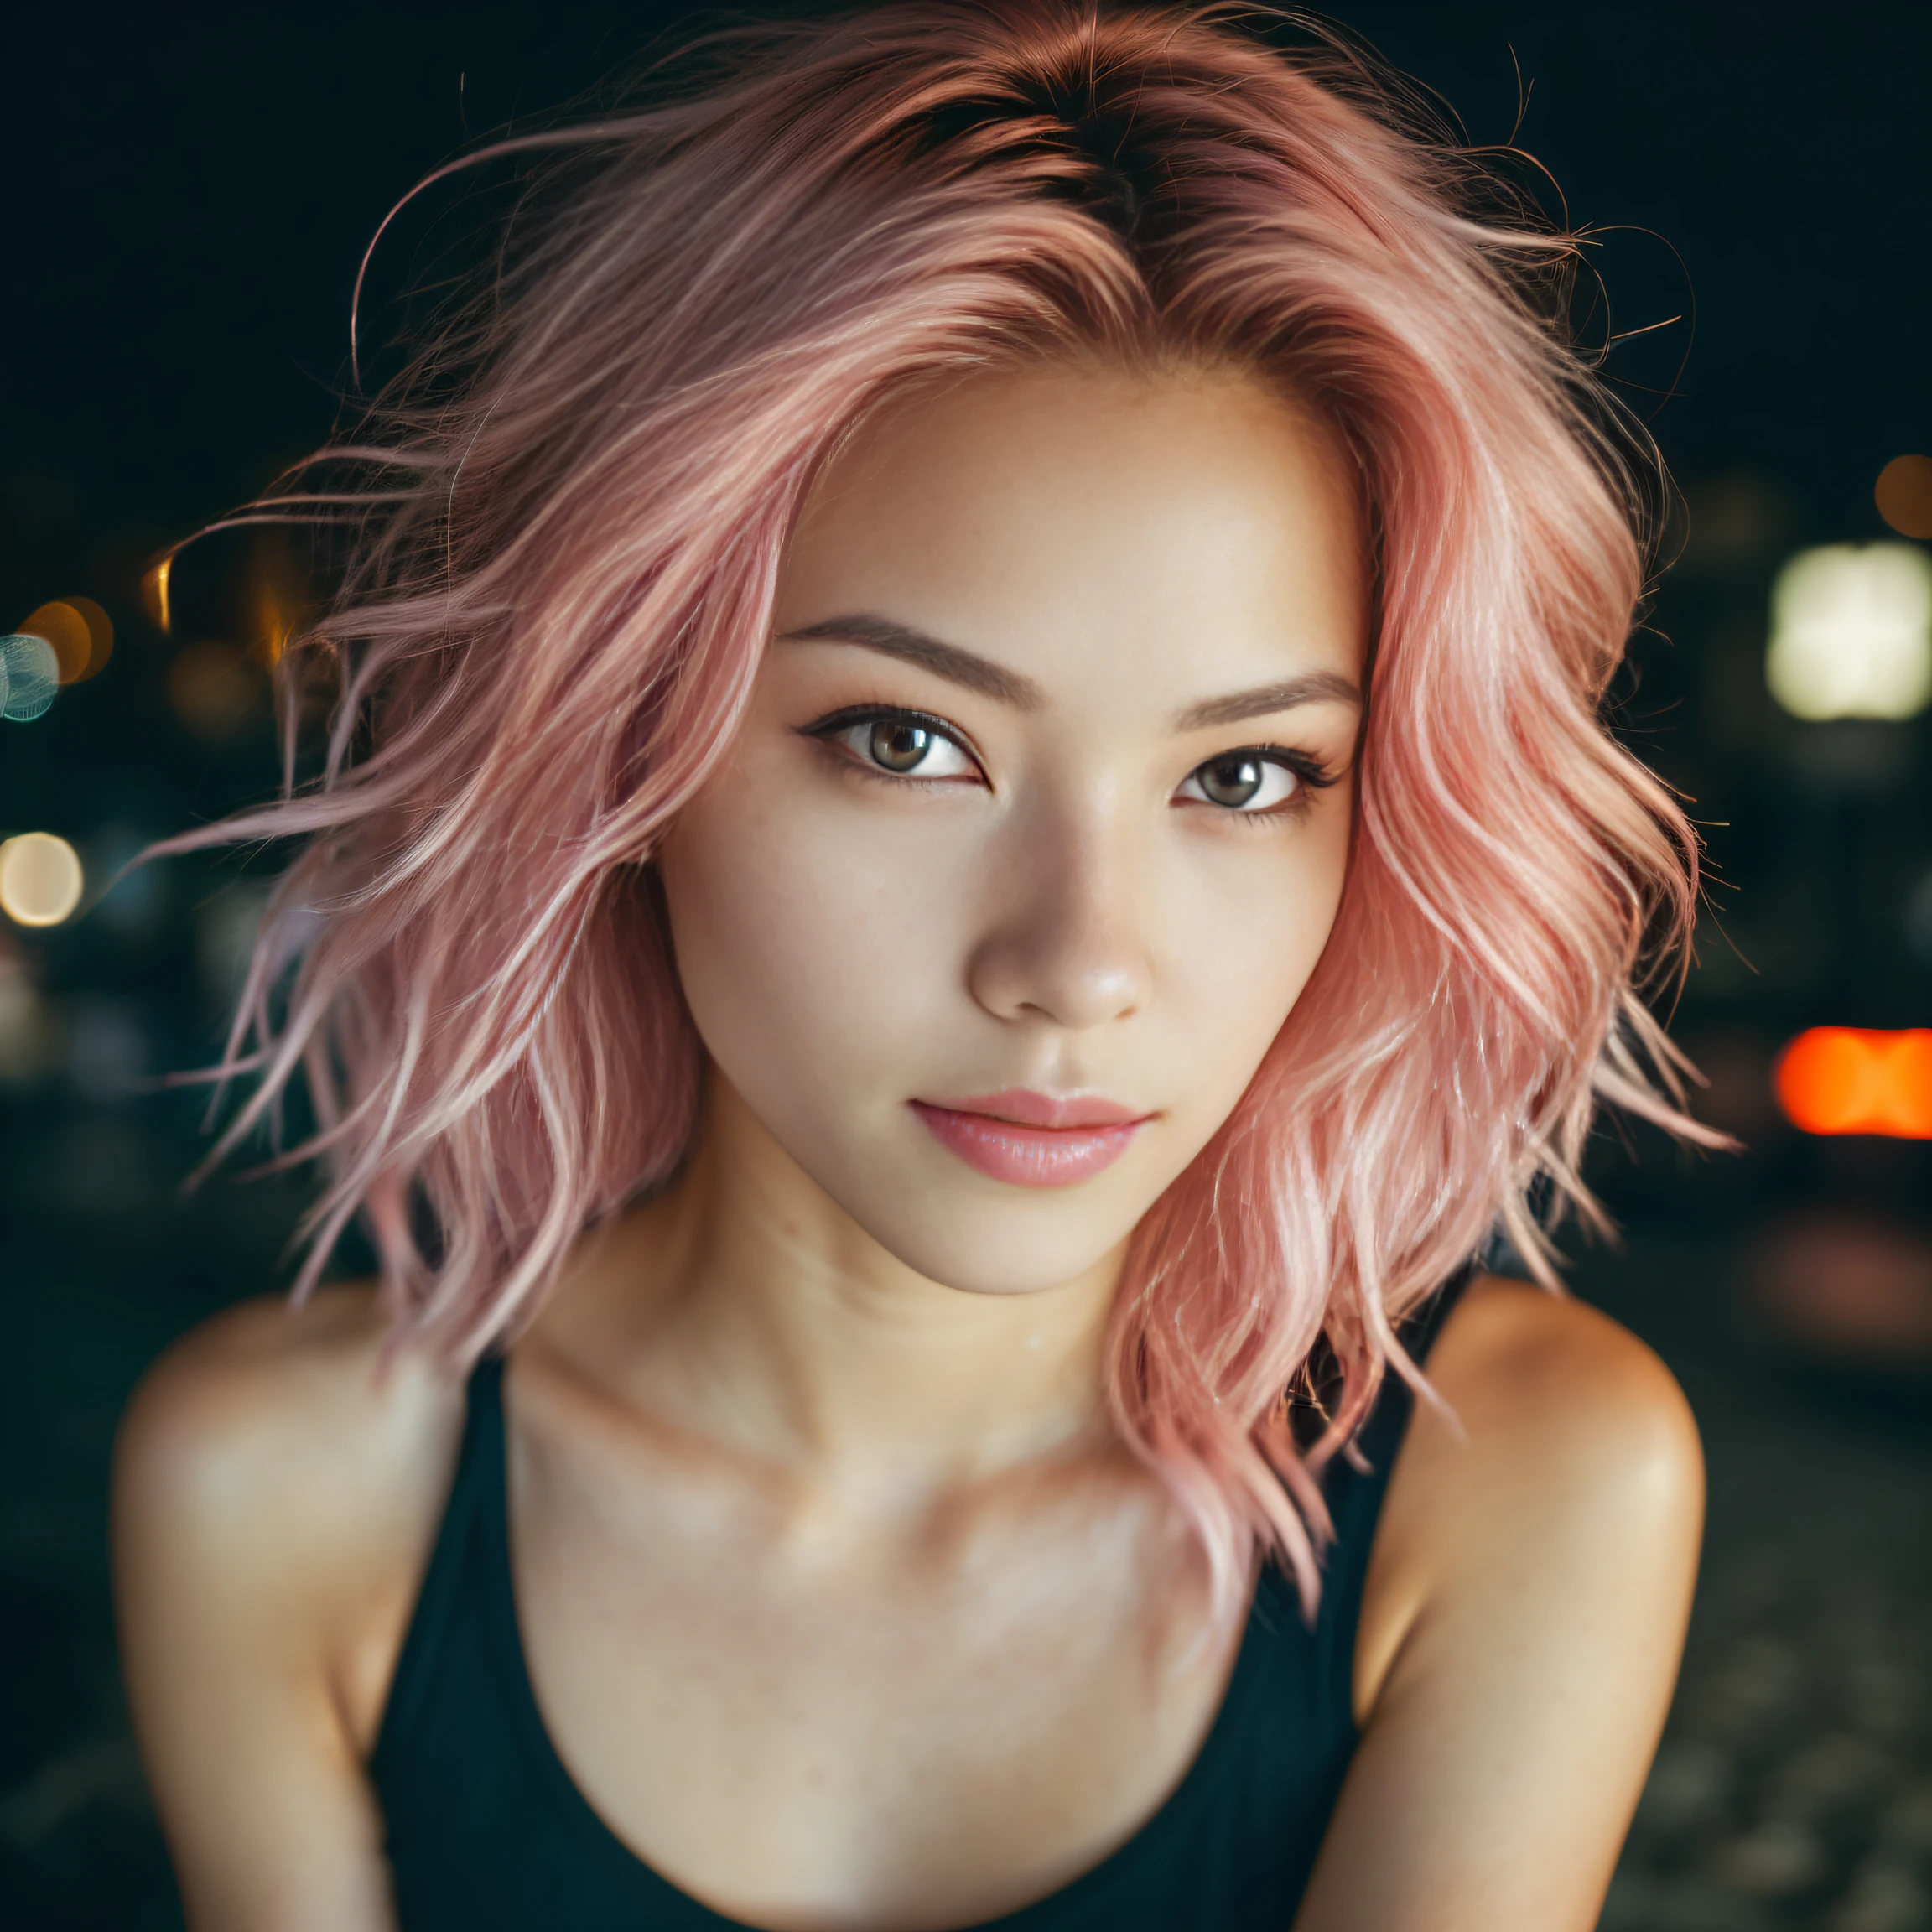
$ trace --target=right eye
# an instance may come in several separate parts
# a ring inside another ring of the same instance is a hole
[[[973,757],[935,720],[915,713],[873,713],[857,717],[834,718],[813,728],[812,735],[839,746],[865,768],[883,775],[927,781],[945,781],[978,777],[979,771]]]

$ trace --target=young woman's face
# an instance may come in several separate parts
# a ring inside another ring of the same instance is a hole
[[[1228,376],[1142,377],[1071,366],[985,377],[902,404],[856,440],[813,493],[786,561],[772,641],[735,751],[678,822],[660,858],[680,975],[715,1072],[798,1170],[889,1253],[927,1277],[963,1291],[1019,1292],[1066,1282],[1104,1261],[1229,1114],[1301,991],[1331,931],[1347,867],[1365,636],[1364,538],[1332,437],[1259,386]]]

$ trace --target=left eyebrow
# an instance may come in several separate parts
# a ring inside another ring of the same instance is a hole
[[[1363,701],[1357,684],[1332,672],[1317,672],[1199,703],[1176,714],[1176,729],[1188,731],[1227,725],[1315,703],[1340,703],[1359,708]]]

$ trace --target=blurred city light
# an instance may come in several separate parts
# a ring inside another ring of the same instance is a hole
[[[43,604],[18,626],[18,634],[36,636],[45,641],[55,653],[59,683],[68,686],[96,675],[105,666],[112,652],[114,636],[112,623],[99,603],[83,596],[73,596]]]
[[[143,576],[141,587],[143,605],[150,620],[165,636],[172,632],[171,583],[173,553],[169,553],[148,568]]]
[[[1874,491],[1874,502],[1885,522],[1899,534],[1916,539],[1932,539],[1932,457],[1919,454],[1903,454],[1890,460],[1879,475]]]
[[[252,653],[258,662],[272,671],[283,655],[289,632],[289,622],[273,589],[265,583],[257,587],[255,635]]]
[[[0,841],[0,910],[20,926],[49,927],[64,922],[79,905],[84,886],[84,869],[74,848],[58,835],[33,831]]]
[[[91,678],[103,670],[112,656],[115,636],[113,626],[106,610],[96,601],[83,595],[72,595],[62,600],[68,606],[79,613],[89,628],[91,644],[90,658],[81,678]]]
[[[53,649],[56,658],[58,682],[65,686],[86,677],[93,651],[91,631],[81,613],[65,601],[55,601],[39,606],[18,626],[19,633],[40,637]]]
[[[1820,1026],[1801,1033],[1787,1046],[1774,1071],[1777,1096],[1789,1119],[1803,1131],[1817,1135],[1869,1135],[1915,1139],[1932,1139],[1932,1028],[1893,1031]]]
[[[54,647],[41,636],[27,633],[0,636],[0,716],[16,721],[30,721],[42,716],[53,703],[60,683],[60,662]]]
[[[1910,544],[1884,543],[1863,546],[1836,545],[1801,551],[1780,570],[1772,592],[1772,631],[1766,659],[1766,678],[1774,697],[1790,714],[1806,721],[1850,717],[1899,719],[1914,715],[1932,699],[1932,560]]]

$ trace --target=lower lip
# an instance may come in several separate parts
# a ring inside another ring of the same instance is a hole
[[[1105,1171],[1124,1154],[1144,1121],[1080,1128],[1052,1129],[1021,1124],[987,1115],[941,1108],[916,1100],[910,1104],[933,1136],[953,1154],[989,1177],[1014,1185],[1044,1188],[1070,1186]]]

